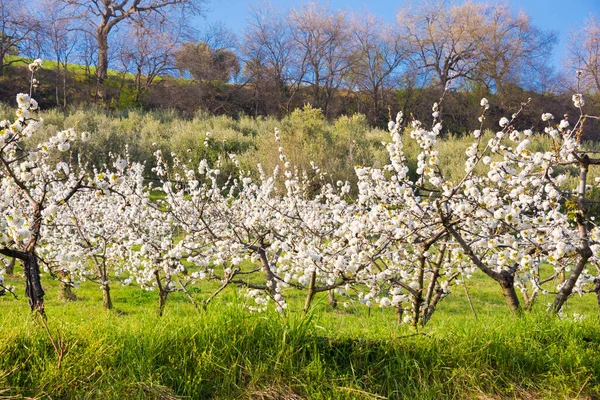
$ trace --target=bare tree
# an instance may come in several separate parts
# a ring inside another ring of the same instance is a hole
[[[97,64],[97,49],[94,38],[88,34],[83,34],[79,42],[78,47],[77,58],[79,63],[84,66],[86,79],[86,93],[89,101],[93,95],[92,90],[94,79],[93,67]]]
[[[267,101],[276,103],[277,109],[284,108],[284,97],[292,97],[287,94],[288,85],[295,87],[293,78],[290,72],[292,57],[293,45],[290,28],[285,15],[280,12],[271,4],[263,4],[263,6],[251,8],[248,13],[249,17],[248,24],[245,30],[241,52],[244,63],[244,74],[254,89],[255,107],[258,114],[259,104],[266,106]]]
[[[201,7],[205,0],[57,0],[66,5],[72,17],[82,21],[82,28],[96,39],[98,56],[96,75],[100,87],[108,75],[109,37],[114,28],[124,21],[130,21],[134,19],[139,23],[146,21],[156,22],[156,18],[163,20],[173,19],[177,18],[180,24],[184,25],[188,17],[202,11]]]
[[[180,46],[183,35],[183,29],[180,25],[171,23],[167,21],[157,21],[153,24],[143,23],[132,23],[124,36],[129,46],[124,46],[121,52],[125,72],[128,66],[132,66],[135,82],[134,102],[138,102],[142,94],[149,89],[157,77],[175,68],[175,57],[176,49]]]
[[[481,60],[478,73],[482,80],[491,91],[502,94],[505,90],[505,86],[510,84],[526,86],[531,82],[535,82],[540,79],[532,79],[536,74],[543,79],[543,75],[549,72],[543,68],[548,64],[544,61],[549,58],[557,38],[554,32],[543,31],[532,24],[529,16],[523,12],[515,13],[507,3],[488,7],[485,13],[484,29],[479,30],[479,39],[477,47],[477,51]]]
[[[20,0],[0,0],[0,73],[4,72],[5,67],[21,60],[14,58],[7,61],[7,56],[11,55],[17,55],[19,52],[19,48],[31,33],[38,28],[38,24],[27,6],[27,2]]]
[[[69,58],[76,52],[79,37],[79,32],[70,20],[64,17],[62,13],[63,9],[55,2],[50,0],[45,0],[41,5],[39,12],[39,20],[41,25],[42,39],[41,44],[45,49],[45,53],[48,57],[52,57],[56,61],[55,74],[55,100],[57,106],[67,107],[67,87],[68,65]]]
[[[403,45],[401,37],[392,27],[384,23],[381,19],[369,14],[363,14],[353,16],[351,24],[354,28],[352,32],[353,47],[352,61],[350,65],[349,79],[354,87],[367,94],[370,100],[370,116],[372,122],[377,122],[381,117],[381,105],[384,100],[385,90],[397,84],[395,77],[402,62],[406,60],[407,52]]]
[[[403,38],[410,47],[413,60],[416,67],[424,73],[433,72],[442,92],[447,88],[449,83],[471,78],[481,60],[477,53],[477,48],[479,43],[480,31],[483,27],[484,5],[469,3],[449,7],[443,2],[436,3],[426,3],[415,8],[410,7],[402,10],[398,15],[398,20]]]
[[[581,71],[581,75],[580,79],[582,87],[593,89],[596,93],[600,93],[600,24],[595,18],[591,17],[584,24],[580,30],[573,32],[569,42],[570,55],[567,61],[567,67],[575,73],[575,70]]]
[[[350,69],[351,53],[350,31],[345,14],[341,12],[333,13],[327,9],[315,3],[309,3],[290,12],[289,19],[294,43],[295,59],[300,80],[304,84],[310,85],[314,105],[322,109],[326,116],[330,114],[330,107],[334,94],[341,85],[346,72]]]

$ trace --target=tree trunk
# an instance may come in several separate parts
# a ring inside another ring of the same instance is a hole
[[[56,108],[60,107],[60,87],[59,83],[60,79],[60,70],[61,72],[60,65],[60,60],[57,56],[56,60],[56,64],[55,89],[55,96]]]
[[[117,96],[117,103],[121,104],[121,97],[125,83],[126,77],[127,72],[125,70],[121,75],[121,80],[118,93]]]
[[[316,272],[317,271],[313,271],[310,277],[308,292],[303,310],[305,314],[307,313],[314,297],[315,292]]]
[[[70,302],[72,301],[76,301],[77,300],[77,296],[73,293],[72,288],[72,286],[68,283],[61,281],[59,296],[62,300]]]
[[[399,325],[403,323],[403,313],[404,311],[402,307],[398,305],[396,306],[395,307],[395,311],[397,322]]]
[[[337,301],[335,297],[335,292],[333,289],[328,291],[328,303],[333,309],[337,308]]]
[[[86,63],[86,68],[85,66],[86,74],[86,80],[87,90],[86,88],[87,100],[90,101],[91,99],[91,81],[92,83],[91,74],[91,69],[89,65],[87,64],[87,60]]]
[[[414,328],[418,326],[421,313],[421,307],[423,304],[423,294],[424,274],[426,259],[424,255],[425,251],[427,251],[429,247],[428,246],[421,249],[421,254],[419,258],[419,265],[417,273],[417,284],[418,286],[416,290],[417,291],[416,295],[413,295],[413,319],[412,323]]]
[[[111,297],[110,292],[110,288],[109,284],[104,284],[102,285],[103,297],[103,308],[106,310],[112,310],[113,306]]]
[[[268,291],[270,296],[276,304],[276,309],[280,315],[285,315],[285,309],[281,305],[277,299],[278,295],[277,288],[277,284],[275,276],[272,271],[267,256],[265,248],[261,247],[265,244],[261,243],[261,246],[256,250],[259,255],[262,267],[263,273],[265,274],[266,282],[266,287]]]
[[[512,314],[519,316],[521,313],[521,309],[520,304],[514,285],[514,276],[509,272],[504,270],[500,274],[502,275],[502,279],[498,280],[501,287],[508,307]]]
[[[159,290],[158,303],[158,308],[157,312],[159,317],[162,317],[167,299],[168,293],[170,293],[166,290]]]
[[[600,278],[596,278],[595,281],[595,288],[594,290],[596,294],[597,299],[597,303],[600,309]]]
[[[97,85],[97,97],[103,100],[105,99],[104,87],[104,83],[107,77],[108,65],[108,31],[99,28],[96,35],[96,38],[98,46],[98,57],[96,73]]]
[[[436,308],[437,304],[442,297],[443,293],[442,289],[438,287],[436,290],[434,295],[433,295],[429,304],[424,310],[423,317],[422,315],[421,322],[421,326],[425,326],[431,318],[431,317],[434,312]]]
[[[64,67],[63,80],[63,109],[66,109],[67,105],[67,82],[68,66],[66,58],[63,67]]]
[[[275,277],[270,267],[266,253],[266,252],[261,246],[258,250],[263,272],[265,275],[266,281],[266,285],[272,298],[276,295],[276,286]]]
[[[38,260],[35,254],[30,252],[24,254],[23,266],[26,282],[26,293],[31,311],[39,312],[41,316],[45,316],[44,303],[44,291],[41,285]]]
[[[377,85],[373,85],[372,96],[372,110],[371,123],[377,126],[379,114],[379,91]]]
[[[14,275],[14,269],[16,261],[16,259],[17,258],[13,257],[8,265],[7,265],[5,270],[7,275],[11,276]]]
[[[552,306],[552,312],[558,313],[561,309],[564,304],[572,293],[574,287],[586,264],[588,260],[593,254],[591,249],[587,246],[580,250],[580,255],[581,257],[571,272],[571,273],[556,296]]]
[[[73,301],[77,300],[77,296],[72,292],[72,287],[70,277],[68,272],[63,271],[59,271],[59,275],[61,278],[59,297],[63,300],[68,301]]]
[[[138,103],[141,96],[141,89],[142,71],[141,66],[138,65],[135,80],[135,89],[134,102]]]
[[[576,214],[576,220],[578,227],[578,235],[580,244],[577,250],[580,256],[579,260],[571,271],[567,279],[556,296],[552,306],[552,312],[558,313],[571,294],[579,277],[585,268],[587,261],[594,255],[589,244],[587,224],[587,209],[585,204],[586,184],[588,170],[590,160],[588,156],[584,155],[580,165],[580,173],[578,189],[578,211]]]
[[[500,272],[495,271],[484,264],[480,258],[475,254],[473,250],[465,241],[458,231],[451,225],[444,221],[445,228],[453,236],[463,249],[465,253],[478,268],[488,276],[500,284],[504,296],[508,307],[512,314],[519,316],[521,313],[520,303],[514,287],[514,275],[510,271],[504,270]]]

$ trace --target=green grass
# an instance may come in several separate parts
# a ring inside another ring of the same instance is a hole
[[[442,302],[429,325],[419,333],[396,323],[392,310],[377,308],[370,310],[352,304],[332,310],[321,296],[307,318],[300,313],[301,299],[292,293],[289,312],[285,319],[272,312],[253,314],[245,310],[241,293],[232,289],[216,299],[205,312],[197,312],[182,294],[171,294],[163,318],[156,317],[156,293],[113,284],[115,310],[108,312],[101,310],[101,292],[97,285],[84,284],[77,290],[78,302],[65,303],[58,299],[58,285],[46,277],[48,326],[55,343],[65,349],[59,369],[57,353],[43,325],[29,314],[23,293],[18,300],[0,297],[0,398],[16,395],[56,399],[167,399],[171,398],[222,399],[254,398],[259,399],[349,399],[532,398],[547,399],[594,398],[600,391],[600,331],[593,297],[573,298],[564,314],[578,312],[588,316],[583,322],[546,317],[544,297],[533,310],[517,320],[509,315],[497,286],[480,274],[467,282],[479,317],[472,316],[462,287],[455,287],[452,294]],[[205,295],[209,288],[203,285],[198,296]],[[21,278],[12,278],[10,283],[21,284]]]
[[[10,62],[15,62],[15,65],[20,66],[26,66],[35,60],[31,58],[10,55],[5,57],[5,61]],[[84,76],[86,73],[86,69],[85,65],[71,63],[67,63],[67,70],[79,76]],[[57,64],[56,60],[44,59],[43,62],[43,69],[54,70],[57,68]],[[106,74],[110,77],[122,77],[123,73],[117,70],[109,69]],[[96,67],[92,65],[93,66],[89,66],[90,75],[95,77]],[[135,75],[127,72],[124,76],[128,79],[134,79]],[[65,68],[61,62],[60,69]]]

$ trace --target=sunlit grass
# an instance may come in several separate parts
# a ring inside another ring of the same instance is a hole
[[[311,312],[306,316],[301,313],[302,297],[290,292],[290,310],[284,319],[273,311],[256,315],[245,310],[242,290],[233,287],[211,303],[206,311],[197,312],[182,293],[171,294],[163,318],[156,316],[157,293],[113,283],[114,311],[102,311],[102,293],[97,285],[86,283],[76,290],[79,301],[66,303],[58,299],[58,285],[45,276],[48,324],[54,342],[61,344],[64,354],[59,369],[57,353],[42,324],[30,314],[22,292],[19,300],[0,297],[0,396],[19,394],[30,396],[46,394],[52,398],[100,398],[104,399],[149,398],[164,399],[188,396],[195,399],[282,398],[341,399],[390,398],[432,399],[447,398],[589,398],[600,390],[600,334],[594,297],[590,295],[571,299],[563,320],[546,316],[546,303],[551,300],[542,296],[534,309],[519,319],[510,316],[497,284],[477,273],[467,284],[478,318],[471,313],[463,286],[454,287],[451,295],[441,303],[430,324],[418,332],[405,325],[397,325],[392,309],[368,308],[340,299],[337,310],[328,306],[325,296],[318,297]],[[214,285],[206,284],[193,294],[199,298],[214,290]],[[573,322],[573,311],[587,316],[582,322]],[[21,278],[15,277],[10,282],[21,286]]]

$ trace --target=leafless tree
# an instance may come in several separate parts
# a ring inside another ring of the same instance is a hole
[[[293,45],[290,28],[285,15],[271,4],[263,4],[259,7],[251,8],[248,13],[249,17],[241,48],[241,52],[244,63],[244,74],[248,81],[254,89],[255,104],[256,112],[261,107],[267,108],[266,99],[270,102],[276,102],[277,106],[273,111],[277,112],[280,108],[284,108],[288,111],[284,101],[286,97],[292,97],[287,95],[288,87],[297,87],[296,82],[290,71],[292,59]],[[300,79],[301,73],[295,76]]]
[[[477,68],[481,60],[477,53],[477,48],[479,43],[480,31],[483,27],[484,5],[469,3],[449,7],[447,3],[441,2],[434,3],[428,2],[416,7],[407,7],[398,14],[398,20],[403,38],[410,47],[412,58],[416,67],[424,73],[433,72],[441,91],[445,91],[451,82],[469,79]]]
[[[4,72],[4,68],[20,60],[18,58],[6,59],[10,55],[17,55],[19,52],[19,48],[31,33],[36,30],[39,26],[28,6],[28,2],[21,0],[0,0],[0,73]]]
[[[97,53],[98,55],[96,44],[94,38],[88,34],[83,34],[78,43],[77,62],[84,66],[86,81],[86,93],[88,97],[88,101],[93,96],[92,89],[94,78],[93,66],[94,68],[97,64]]]
[[[487,7],[485,11],[484,29],[479,30],[479,40],[477,46],[477,51],[481,60],[478,73],[486,85],[491,91],[502,94],[507,84],[527,86],[529,82],[535,82],[540,80],[532,78],[536,75],[542,79],[544,74],[549,73],[545,67],[557,38],[555,33],[541,30],[532,24],[529,16],[523,12],[516,13],[508,4],[500,4]]]
[[[567,61],[567,67],[575,76],[575,71],[581,71],[580,81],[581,87],[588,88],[600,94],[600,24],[595,18],[590,17],[578,31],[573,32],[569,42],[570,55]]]
[[[393,27],[371,14],[354,15],[351,21],[353,48],[352,60],[350,67],[349,80],[353,87],[362,92],[367,93],[370,100],[370,116],[372,122],[376,122],[380,118],[382,101],[384,101],[385,91],[398,83],[396,78],[399,74],[399,67],[402,62],[406,61],[407,51],[404,47],[401,37]]]
[[[121,58],[125,67],[124,72],[131,68],[135,78],[134,102],[138,102],[143,92],[147,91],[158,76],[175,68],[175,54],[177,49],[181,44],[184,31],[180,25],[164,21],[157,21],[153,24],[143,23],[134,23],[130,25],[124,36],[128,44],[121,49]]]
[[[189,16],[200,13],[205,0],[56,0],[62,3],[71,14],[71,18],[75,18],[81,21],[82,29],[95,38],[98,50],[96,75],[100,88],[107,76],[109,59],[109,37],[114,28],[125,21],[130,21],[134,19],[139,23],[146,21],[156,22],[157,18],[164,21],[177,19],[181,25],[185,24]]]
[[[350,31],[346,15],[342,12],[333,12],[315,3],[308,3],[291,11],[289,17],[294,45],[294,61],[297,71],[295,75],[302,78],[298,80],[311,88],[313,105],[322,109],[325,115],[329,115],[334,94],[343,82],[344,77],[350,66],[352,51],[350,37]]]
[[[45,49],[44,54],[54,59],[56,63],[55,72],[55,100],[57,106],[67,107],[67,90],[68,62],[70,58],[77,50],[77,44],[79,39],[80,33],[73,24],[71,20],[64,18],[61,7],[55,2],[51,0],[46,0],[42,2],[38,11],[42,37],[40,43]]]

